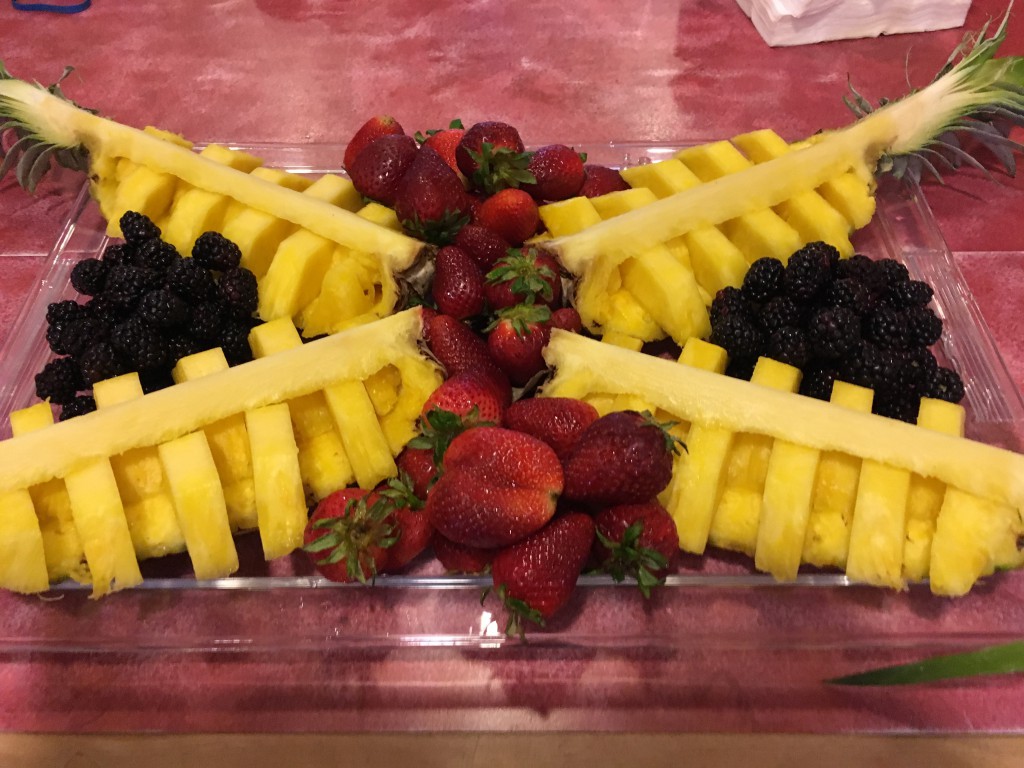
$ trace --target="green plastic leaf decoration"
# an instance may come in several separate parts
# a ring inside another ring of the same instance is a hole
[[[888,686],[918,684],[950,679],[1015,673],[1024,671],[1024,642],[1017,641],[1005,644],[992,646],[973,651],[933,657],[917,662],[886,667],[828,680],[827,684],[849,686]]]

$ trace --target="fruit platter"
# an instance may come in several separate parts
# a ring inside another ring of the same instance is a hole
[[[875,177],[876,165],[911,180],[932,164],[922,152],[950,126],[993,101],[1017,115],[1020,98],[991,73],[999,30],[950,70],[978,92],[977,102],[947,106],[940,88],[875,111],[853,92],[861,119],[849,129],[791,143],[769,130],[689,144],[529,145],[505,122],[460,123],[413,137],[391,118],[372,118],[345,144],[304,146],[199,144],[156,130],[125,127],[77,107],[59,89],[33,87],[0,69],[0,125],[14,133],[5,164],[30,191],[53,161],[88,172],[65,228],[3,351],[0,460],[6,516],[0,542],[2,586],[40,604],[4,642],[11,649],[217,648],[461,645],[485,648],[523,640],[541,644],[811,646],[833,636],[868,644],[944,633],[944,639],[1012,636],[1024,628],[955,607],[979,598],[1004,607],[1018,599],[1021,532],[1024,405],[915,183]],[[743,637],[742,619],[703,617],[699,633],[685,619],[691,607],[718,599],[768,612],[798,588],[819,592],[824,603],[869,599],[889,607],[861,626],[790,626]],[[898,119],[927,106],[939,115],[906,136]],[[184,611],[216,629],[199,636],[173,622]],[[974,161],[957,144],[944,143],[948,165]],[[137,619],[114,627],[104,617],[130,604]],[[926,599],[949,603],[937,618],[914,610]],[[258,615],[282,615],[284,628],[259,623]]]

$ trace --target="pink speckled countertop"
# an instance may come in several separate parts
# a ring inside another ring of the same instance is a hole
[[[502,649],[417,648],[403,645],[398,633],[427,620],[457,635],[480,610],[473,592],[323,591],[190,594],[170,603],[144,595],[118,595],[96,606],[73,597],[55,605],[0,595],[0,643],[20,643],[17,653],[0,653],[0,729],[82,731],[524,730],[528,729],[694,731],[1024,731],[1024,681],[1005,679],[884,691],[830,689],[818,681],[877,661],[907,657],[909,646],[935,650],[1024,634],[1024,577],[995,579],[961,602],[938,601],[917,590],[897,596],[864,589],[672,590],[646,608],[622,590],[588,590],[549,641]],[[724,137],[769,125],[791,140],[848,121],[842,97],[847,76],[869,97],[893,96],[927,80],[959,40],[963,30],[773,50],[766,47],[733,0],[630,3],[590,0],[571,4],[388,0],[219,0],[210,4],[95,0],[90,11],[67,17],[0,9],[0,57],[14,74],[49,83],[69,63],[77,67],[64,89],[79,102],[132,125],[154,124],[199,140],[245,143],[343,142],[371,113],[391,112],[410,130],[444,125],[450,120],[504,119],[517,125],[527,141],[684,140]],[[927,184],[926,197],[1019,388],[1024,382],[1020,297],[1024,288],[1024,181],[1000,176],[997,186],[967,172],[943,187]],[[30,198],[7,179],[0,186],[0,344],[63,225],[70,202],[63,184],[48,181]],[[124,638],[120,653],[80,653],[74,640],[100,628]],[[967,28],[1003,13],[1000,0],[975,0]],[[1005,53],[1024,54],[1024,12],[1017,12]],[[354,625],[380,641],[376,648],[335,641]],[[247,653],[214,641],[242,634],[256,641]],[[59,654],[42,647],[57,635],[65,639]],[[643,638],[643,643],[601,643],[612,636]],[[286,649],[273,638],[298,638]]]

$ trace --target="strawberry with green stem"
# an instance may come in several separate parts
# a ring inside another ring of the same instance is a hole
[[[465,132],[456,150],[456,160],[459,169],[469,181],[471,188],[491,195],[504,189],[517,187],[521,184],[535,182],[535,177],[527,169],[530,159],[518,132],[514,127],[498,121],[486,121],[475,124]]]
[[[394,197],[394,209],[404,230],[409,234],[436,245],[447,245],[452,241],[460,228],[469,221],[469,203],[461,180],[456,173],[432,147],[424,146],[418,150],[416,157],[403,175]]]
[[[522,303],[542,303],[554,310],[562,304],[562,288],[559,265],[551,255],[535,247],[525,247],[521,249],[510,249],[485,276],[484,296],[491,308],[496,310]]]
[[[464,127],[460,119],[453,119],[447,129],[428,129],[425,134],[417,131],[414,137],[416,142],[423,146],[431,146],[455,172],[460,173],[455,154],[457,147],[465,133]]]
[[[320,502],[305,529],[303,550],[310,555],[317,570],[327,579],[338,582],[370,582],[385,569],[387,562],[387,549],[397,541],[398,534],[391,512],[390,504],[375,491],[353,488],[338,490]]]
[[[634,579],[645,598],[649,598],[654,587],[662,585],[679,552],[678,535],[675,522],[662,505],[653,500],[647,503],[614,506],[603,509],[595,515],[596,536],[594,554],[598,569],[609,574],[618,583],[629,577]]]
[[[499,310],[487,336],[487,347],[492,357],[514,386],[524,386],[534,376],[546,367],[542,352],[550,337],[551,309],[543,304],[519,304]]]

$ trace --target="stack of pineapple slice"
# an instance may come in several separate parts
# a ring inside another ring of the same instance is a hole
[[[796,394],[800,371],[767,358],[759,360],[752,383],[722,376],[727,360],[723,349],[694,338],[684,346],[678,364],[555,330],[545,356],[556,372],[541,394],[587,399],[600,411],[643,408],[679,424],[675,429],[688,448],[677,459],[672,482],[661,499],[676,521],[682,550],[701,555],[709,545],[753,556],[755,567],[783,581],[794,580],[801,564],[843,569],[852,581],[894,588],[926,578],[937,595],[963,595],[983,575],[1024,564],[1017,540],[1024,531],[1024,456],[963,438],[964,411],[958,404],[922,399],[917,426],[870,414],[872,391],[838,382],[830,404]]]
[[[766,255],[786,262],[791,254],[809,242],[822,241],[835,246],[844,257],[853,253],[850,234],[869,223],[876,209],[870,179],[845,170],[816,187],[796,185],[791,196],[775,206],[749,209],[731,218],[701,223],[635,255],[628,255],[628,248],[606,243],[593,261],[587,262],[575,294],[575,304],[586,326],[616,343],[637,349],[644,343],[669,336],[682,345],[688,338],[706,336],[710,329],[707,308],[715,294],[726,286],[739,287],[751,262]],[[762,130],[682,150],[673,158],[625,168],[620,173],[631,189],[591,198],[580,197],[541,206],[540,215],[547,229],[543,239],[571,239],[588,228],[669,197],[785,155],[794,149],[772,130]],[[625,225],[615,238],[630,239],[633,229]]]
[[[254,201],[242,202],[204,178],[202,184],[188,183],[173,172],[158,170],[125,157],[101,155],[92,162],[91,191],[108,223],[108,236],[120,237],[119,219],[126,210],[144,213],[160,227],[163,238],[186,256],[201,233],[216,230],[241,248],[241,265],[254,273],[259,285],[258,315],[265,321],[289,317],[311,338],[392,314],[400,302],[400,289],[394,271],[410,267],[422,244],[404,235],[393,211],[375,203],[365,204],[349,179],[327,173],[314,180],[304,175],[264,167],[259,157],[213,144],[193,156],[191,143],[175,135],[148,127],[140,134],[185,152],[200,174],[227,171],[237,174],[235,188],[253,188]],[[343,236],[330,237],[316,216],[304,225],[296,224],[267,198],[267,187],[290,196],[302,195],[302,202],[321,206],[321,216],[342,214],[350,225]]]
[[[46,402],[12,414],[13,437],[0,443],[0,464],[6,468],[0,486],[5,503],[0,532],[0,587],[22,592],[44,591],[51,582],[71,578],[92,583],[94,597],[139,584],[139,560],[187,550],[197,579],[225,577],[239,567],[233,533],[257,528],[267,560],[282,556],[301,546],[309,502],[354,482],[367,489],[396,473],[394,458],[415,434],[417,418],[429,394],[441,383],[441,371],[420,349],[421,317],[418,310],[410,310],[303,345],[289,317],[255,327],[250,340],[258,359],[229,369],[219,348],[181,359],[175,370],[176,386],[143,396],[135,373],[96,384],[97,411],[55,425]]]

